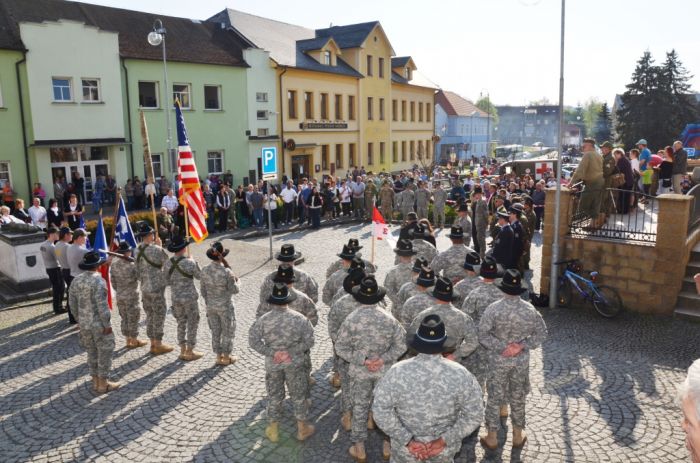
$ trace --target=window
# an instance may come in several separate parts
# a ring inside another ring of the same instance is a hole
[[[313,94],[310,92],[305,92],[304,95],[305,113],[305,117],[308,121],[308,119],[312,119],[314,118],[313,109]]]
[[[329,145],[322,145],[321,148],[321,166],[322,170],[329,170]]]
[[[410,161],[415,161],[415,143],[414,141],[410,141]]]
[[[401,119],[402,121],[406,121],[407,119],[407,109],[406,102],[407,101],[403,100],[401,102]]]
[[[2,96],[2,87],[0,84],[0,108],[3,108],[4,106],[4,104]]]
[[[342,101],[342,95],[336,94],[335,97],[335,119],[338,120],[343,120]]]
[[[329,51],[324,51],[323,54],[323,60],[322,64],[327,65],[331,65],[331,52]]]
[[[256,92],[256,102],[268,102],[268,93],[266,92]]]
[[[398,161],[398,142],[394,141],[392,143],[392,161],[393,163],[397,163]]]
[[[367,100],[367,120],[373,120],[373,97],[368,97]]]
[[[287,91],[288,97],[288,117],[291,119],[297,119],[297,92],[292,90]]]
[[[384,120],[385,120],[384,99],[385,98],[380,98],[379,101],[379,119],[383,121]]]
[[[410,120],[411,122],[415,122],[415,102],[410,102]]]
[[[422,140],[419,140],[417,149],[418,159],[420,160],[424,159],[425,154]]]
[[[0,188],[4,187],[5,183],[8,182],[12,183],[10,165],[10,161],[0,161]]]
[[[158,94],[159,96],[158,82],[139,81],[138,85],[139,93],[139,106],[145,108],[159,108],[159,101]]]
[[[367,66],[366,75],[368,76],[372,76],[373,74],[373,63],[372,59],[373,57],[371,55],[367,55]]]
[[[222,174],[224,170],[223,167],[223,151],[208,151],[207,154],[208,174]]]
[[[343,168],[343,145],[341,144],[336,144],[335,147],[335,165],[336,169],[340,169]]]
[[[432,141],[428,140],[426,142],[426,151],[425,158],[426,160],[431,158],[432,151],[431,142]]]
[[[177,149],[170,149],[168,155],[170,167],[170,172],[174,174],[178,174],[178,154]],[[194,157],[194,153],[193,151],[193,155]]]
[[[430,103],[426,103],[426,122],[431,122],[431,105]]]
[[[384,78],[384,58],[380,58],[382,57],[378,58],[378,74],[379,78]]]
[[[100,102],[99,79],[81,79],[82,83],[83,102]]]
[[[321,120],[327,120],[329,119],[328,114],[328,107],[329,103],[328,94],[326,93],[321,93],[320,96],[320,116]]]
[[[152,153],[151,156],[154,178],[159,180],[162,176],[162,153]],[[144,179],[146,170],[147,171],[144,163]]]
[[[192,109],[190,95],[191,97],[191,88],[190,84],[173,84],[173,101],[178,100],[180,101],[180,105],[182,109]]]
[[[257,131],[257,136],[260,137],[265,137],[269,136],[269,129],[267,128],[258,128]]]
[[[204,85],[204,110],[221,110],[221,100],[220,96],[221,92],[221,87],[216,85]]]
[[[423,104],[424,103],[420,102],[418,104],[418,118],[419,122],[423,122]]]
[[[398,101],[394,99],[393,101],[392,99],[392,121],[397,121],[398,119]]]
[[[402,141],[401,144],[401,160],[402,162],[406,162],[406,141]]]
[[[71,83],[71,79],[67,78],[52,78],[53,90],[53,101],[60,102],[67,102],[72,101]]]
[[[373,143],[369,142],[367,148],[367,163],[368,165],[372,165],[374,164],[373,153]]]
[[[354,143],[350,143],[352,144],[349,144],[349,159],[348,166],[351,167],[356,166],[358,165],[356,157],[356,146]]]
[[[355,120],[355,97],[351,95],[349,96],[348,97],[348,120]]]
[[[256,113],[257,120],[268,120],[268,114],[269,114],[267,110],[257,110]]]
[[[379,159],[380,164],[384,164],[385,162],[385,142],[380,142],[379,146],[380,148],[380,161]]]

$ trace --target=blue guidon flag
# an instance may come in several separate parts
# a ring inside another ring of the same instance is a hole
[[[136,239],[130,224],[126,210],[123,198],[120,197],[118,212],[115,218],[114,231],[114,240],[112,244],[112,249],[116,249],[121,241],[126,241],[132,249],[137,247]]]

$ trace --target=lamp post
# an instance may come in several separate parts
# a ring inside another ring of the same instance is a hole
[[[483,90],[486,90],[487,111],[488,115],[487,122],[487,137],[486,156],[488,157],[490,153],[490,130],[491,112],[490,95],[488,89],[483,89],[480,92],[480,100]]]
[[[155,19],[153,26],[153,29],[148,35],[147,39],[150,45],[155,46],[162,45],[163,72],[164,74],[164,99],[163,99],[165,108],[167,133],[167,142],[168,156],[170,157],[172,149],[172,140],[170,118],[170,111],[168,94],[169,94],[166,53],[166,48],[165,39],[166,31],[160,19]]]

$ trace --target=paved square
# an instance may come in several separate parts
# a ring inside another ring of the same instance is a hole
[[[318,463],[347,462],[348,434],[340,429],[337,393],[328,383],[331,349],[326,326],[327,307],[319,303],[319,322],[312,354],[317,385],[313,388],[311,416],[318,433],[301,445],[296,441],[291,406],[286,402],[280,442],[274,445],[265,440],[264,359],[247,347],[247,332],[253,320],[258,299],[258,284],[276,265],[268,261],[267,237],[244,242],[225,240],[233,270],[242,278],[242,293],[234,298],[238,326],[233,350],[240,362],[222,369],[214,367],[206,316],[201,318],[198,349],[207,353],[202,360],[186,363],[178,360],[176,352],[152,358],[145,349],[124,350],[116,311],[112,314],[117,343],[112,376],[124,384],[119,391],[98,397],[91,392],[85,356],[65,318],[52,317],[47,303],[0,312],[0,458],[1,462],[32,461],[124,461],[157,462],[201,461]],[[603,320],[591,311],[542,310],[549,329],[549,339],[531,357],[532,392],[528,400],[528,443],[521,453],[512,455],[508,430],[501,435],[506,440],[502,453],[486,453],[472,440],[457,461],[606,462],[675,462],[687,460],[674,390],[691,361],[700,356],[700,326],[681,321],[626,315],[614,320]],[[361,237],[364,257],[370,257],[369,226],[349,225],[274,236],[275,249],[285,242],[293,242],[307,260],[301,267],[312,274],[322,287],[325,271],[348,237]],[[388,245],[379,242],[375,251],[380,282],[394,259]],[[368,442],[369,461],[381,461],[381,439],[372,432]],[[165,341],[175,344],[175,319],[167,315]],[[193,246],[195,258],[205,265],[204,245]],[[447,248],[447,239],[440,235],[438,249]],[[539,264],[539,248],[533,254],[533,262]]]

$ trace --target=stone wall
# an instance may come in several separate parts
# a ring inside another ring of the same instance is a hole
[[[687,230],[692,198],[682,195],[668,194],[658,196],[658,215],[657,238],[654,246],[594,238],[572,238],[567,236],[572,192],[562,187],[559,221],[559,260],[580,259],[586,269],[600,272],[600,283],[617,288],[627,310],[660,315],[672,315],[691,251],[700,236],[694,232],[689,238]],[[543,292],[549,293],[550,271],[554,233],[555,189],[547,189],[546,211],[542,261],[541,286]]]

